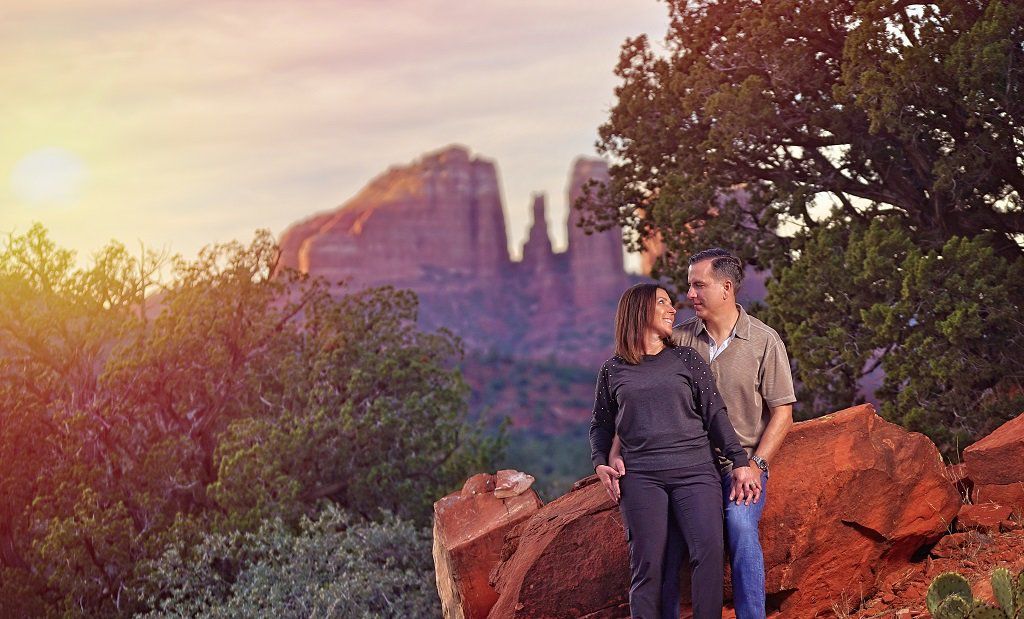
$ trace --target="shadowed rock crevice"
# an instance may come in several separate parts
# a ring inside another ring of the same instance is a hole
[[[887,541],[886,536],[879,532],[871,528],[852,521],[841,519],[840,521],[842,524],[852,528],[875,542],[883,543]]]

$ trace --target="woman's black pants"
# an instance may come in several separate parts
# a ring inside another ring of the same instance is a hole
[[[661,600],[662,573],[665,565],[666,542],[671,509],[689,552],[691,571],[691,594],[694,619],[721,619],[723,599],[723,511],[721,477],[710,462],[699,466],[658,471],[629,471],[620,481],[621,496],[620,506],[629,546],[631,579],[629,597],[631,616],[635,619],[668,619],[673,609],[678,609],[678,600]]]

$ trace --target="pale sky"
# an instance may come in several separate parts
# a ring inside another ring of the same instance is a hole
[[[565,188],[572,159],[581,154],[595,155],[596,132],[614,101],[612,71],[624,38],[644,33],[660,44],[667,27],[667,7],[655,0],[356,0],[272,2],[261,0],[3,0],[0,11],[0,233],[23,232],[36,220],[44,224],[58,243],[86,257],[112,239],[192,256],[205,244],[234,239],[248,241],[258,227],[280,234],[288,224],[340,205],[389,166],[409,163],[425,153],[456,142],[497,163],[514,252],[526,234],[532,191],[547,193],[552,236],[558,246],[564,244]]]

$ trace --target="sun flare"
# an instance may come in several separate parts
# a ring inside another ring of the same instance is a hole
[[[13,168],[10,177],[11,190],[18,201],[30,205],[67,205],[78,201],[87,174],[85,165],[79,157],[67,150],[55,147],[48,147],[33,151],[18,161]]]

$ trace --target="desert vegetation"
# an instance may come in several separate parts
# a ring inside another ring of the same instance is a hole
[[[133,253],[114,242],[80,265],[73,254],[57,246],[40,225],[22,235],[9,235],[0,246],[0,458],[6,469],[0,480],[0,616],[52,616],[416,616],[437,612],[427,531],[432,501],[460,484],[468,474],[488,468],[499,439],[487,438],[465,422],[467,389],[459,374],[460,344],[449,332],[424,333],[416,327],[416,298],[409,293],[379,288],[333,297],[324,284],[276,268],[278,251],[269,233],[258,233],[250,244],[231,243],[209,247],[194,260]]]

